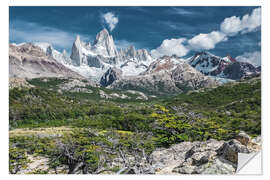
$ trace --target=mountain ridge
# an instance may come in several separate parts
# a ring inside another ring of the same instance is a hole
[[[132,45],[126,48],[117,49],[112,36],[105,28],[98,33],[93,43],[81,41],[80,36],[77,35],[73,44],[70,57],[64,49],[62,53],[56,50],[49,44],[35,43],[35,45],[41,48],[46,55],[70,70],[105,87],[116,88],[133,87],[128,90],[134,90],[139,89],[145,86],[149,88],[151,92],[163,91],[166,93],[176,93],[185,91],[189,89],[195,89],[216,86],[222,83],[229,82],[247,77],[256,75],[260,73],[260,69],[248,63],[238,62],[230,56],[222,57],[217,56],[205,51],[195,53],[195,55],[187,59],[180,58],[175,55],[171,56],[164,56],[160,58],[153,58],[149,52],[145,49],[137,49]],[[159,88],[152,88],[156,86]]]

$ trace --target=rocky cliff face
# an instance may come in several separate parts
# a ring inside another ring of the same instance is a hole
[[[77,66],[80,66],[83,62],[82,46],[81,44],[80,37],[81,36],[77,36],[75,42],[73,44],[72,49],[72,53],[70,57],[72,59],[72,63]]]
[[[57,61],[62,64],[70,64],[72,63],[70,58],[67,53],[66,50],[62,50],[64,51],[61,53],[56,50],[50,45],[49,45],[46,50],[46,55],[50,57],[51,58],[55,59]]]
[[[137,90],[146,92],[150,94],[158,94],[163,95],[167,93],[171,94],[184,92],[190,90],[206,87],[212,87],[217,85],[217,82],[209,77],[199,72],[188,64],[188,63],[176,57],[164,56],[166,57],[161,58],[150,64],[146,71],[142,72],[139,76],[124,76],[115,81],[110,87],[112,88],[121,89]]]
[[[224,69],[229,65],[235,61],[232,58],[228,57],[223,58],[219,57],[207,52],[199,52],[201,53],[197,53],[189,60],[189,64],[195,68],[199,71],[207,75],[217,76],[217,75],[221,74]]]
[[[94,80],[99,82],[103,74],[110,68],[114,68],[121,69],[124,75],[137,75],[146,69],[147,65],[148,65],[154,60],[148,52],[147,50],[143,49],[136,50],[134,46],[131,46],[125,49],[117,50],[113,38],[106,29],[104,29],[98,33],[95,40],[92,45],[81,41],[78,35],[72,47],[72,53],[70,57],[73,66],[70,66],[70,68],[76,70],[80,74],[79,68],[83,69],[89,69],[87,77],[93,78]],[[93,73],[98,71],[102,73]],[[82,75],[86,75],[83,72]]]
[[[206,75],[217,76],[215,77],[226,78],[236,80],[238,80],[250,75],[255,75],[260,73],[260,70],[248,63],[240,62],[238,62],[230,56],[224,57],[223,58],[218,56],[216,56],[208,52],[199,52],[201,53],[196,53],[193,57],[188,60],[189,64],[195,68],[199,71]]]
[[[79,66],[84,64],[90,67],[95,67],[99,68],[102,65],[96,66],[97,61],[105,67],[110,66],[118,66],[127,61],[135,61],[135,62],[151,60],[153,59],[148,52],[144,49],[136,50],[134,46],[131,46],[125,49],[121,49],[118,51],[114,43],[113,37],[109,33],[106,29],[104,29],[98,33],[94,42],[92,46],[90,43],[81,42],[79,36],[78,36],[73,44],[71,58],[74,65]],[[95,63],[91,62],[95,60]]]
[[[121,69],[115,68],[109,68],[102,77],[100,81],[100,83],[101,85],[106,87],[107,86],[111,85],[112,83],[120,78],[122,74],[123,73]]]
[[[45,77],[67,77],[84,78],[78,74],[67,68],[62,64],[56,61],[53,57],[49,56],[46,55],[44,51],[40,48],[31,44],[25,44],[18,46],[10,45],[9,48],[9,77],[12,78],[17,78],[15,77],[24,78],[30,78]]]
[[[252,65],[248,63],[242,62],[235,62],[231,64],[224,69],[223,74],[224,77],[231,79],[239,80],[246,77],[256,75],[256,74],[260,74],[261,71],[260,68],[257,68]]]
[[[157,95],[173,94],[183,92],[178,88],[176,87],[174,83],[171,79],[171,76],[167,73],[156,73],[154,74],[148,75],[128,76],[123,77],[118,80],[114,81],[109,87],[115,89],[130,90],[134,90],[144,92],[148,94]]]
[[[153,59],[149,53],[146,49],[142,49],[136,50],[134,46],[131,46],[125,49],[120,49],[119,54],[120,59],[123,61],[125,61],[127,59],[139,62],[140,61],[152,61]]]
[[[220,83],[228,82],[241,79],[246,77],[260,74],[260,69],[248,63],[238,62],[230,56],[222,57],[216,56],[208,52],[203,52],[197,53],[192,57],[186,60],[173,56],[167,56],[157,59],[153,58],[146,49],[141,49],[137,50],[134,46],[118,50],[114,42],[113,38],[105,28],[96,35],[96,40],[92,43],[83,42],[78,35],[73,43],[71,56],[69,57],[65,50],[61,53],[54,49],[51,45],[41,46],[47,57],[54,59],[59,63],[72,71],[74,71],[88,79],[93,80],[103,86],[110,86],[111,88],[135,90],[139,89],[144,91],[158,94],[186,92],[186,91],[206,87],[212,87],[217,85],[216,79]],[[40,69],[36,68],[37,74]]]
[[[217,86],[218,84],[216,81],[209,77],[204,75],[188,65],[189,64],[183,63],[182,64],[177,66],[177,68],[172,71],[172,78],[175,83],[176,87],[184,91],[197,89],[207,87],[207,88]]]
[[[92,48],[95,53],[98,54],[105,56],[113,57],[118,56],[118,52],[114,43],[113,38],[109,33],[107,30],[108,29],[103,29],[102,31],[97,34],[96,39],[94,43],[93,48]]]

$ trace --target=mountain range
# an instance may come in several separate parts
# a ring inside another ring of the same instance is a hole
[[[77,36],[72,46],[72,50],[70,56],[64,49],[61,53],[46,43],[9,44],[9,174],[175,174],[235,174],[239,168],[239,153],[250,156],[261,151],[261,86],[260,67],[255,67],[248,63],[239,62],[230,56],[220,57],[207,52],[199,52],[187,59],[180,58],[175,55],[155,58],[145,49],[137,49],[133,46],[121,49],[117,48],[111,35],[105,28],[97,34],[96,38],[92,43],[84,42]]]
[[[97,84],[108,88],[143,91],[150,94],[172,94],[203,88],[214,87],[222,83],[230,81],[239,80],[249,76],[260,74],[261,68],[257,67],[245,62],[238,62],[230,56],[220,57],[207,52],[199,52],[190,58],[184,59],[174,56],[164,56],[159,58],[155,58],[145,49],[137,49],[133,46],[126,48],[117,48],[112,37],[105,28],[97,34],[94,43],[83,42],[78,34],[73,44],[70,57],[65,50],[61,53],[54,49],[51,44],[39,43],[25,43],[17,45],[12,43],[10,46],[9,58],[10,70],[10,77],[18,77],[25,78],[69,76],[77,78],[84,78]]]

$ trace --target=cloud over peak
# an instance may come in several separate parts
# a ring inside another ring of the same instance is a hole
[[[167,39],[163,41],[161,45],[157,48],[151,51],[152,56],[157,57],[155,58],[160,57],[166,55],[172,56],[170,55],[176,55],[182,57],[180,56],[185,56],[189,51],[183,43],[187,42],[185,38],[180,38],[178,39]]]
[[[215,45],[220,42],[222,41],[226,41],[227,39],[226,35],[224,33],[217,31],[213,31],[213,32],[206,34],[200,34],[194,37],[188,41],[189,45],[190,45],[190,49],[197,50],[207,50],[215,48]]]
[[[164,40],[161,45],[157,48],[151,51],[152,55],[156,57],[160,57],[166,55],[170,55],[175,54],[179,56],[183,56],[187,55],[189,51],[194,50],[207,50],[214,49],[216,45],[221,42],[226,41],[231,36],[235,36],[239,33],[243,34],[246,33],[256,31],[261,25],[261,8],[255,8],[250,15],[248,14],[244,15],[242,18],[234,16],[224,19],[220,26],[220,30],[209,32],[211,33],[201,33],[188,40],[184,38],[167,40],[169,39]],[[183,42],[186,42],[184,46]]]
[[[260,66],[261,66],[261,53],[258,51],[254,51],[256,52],[247,52],[242,55],[236,57],[236,60],[240,62],[247,62],[257,67]]]
[[[115,14],[111,12],[108,12],[102,15],[102,22],[109,27],[110,31],[113,31],[116,26],[118,23],[118,16],[117,18]]]
[[[259,27],[261,26],[261,8],[255,8],[251,14],[252,15],[247,14],[242,17],[242,18],[234,16],[227,18],[224,19],[220,26],[221,31],[228,35],[229,36],[233,36],[239,33],[246,33],[251,32],[255,30]]]

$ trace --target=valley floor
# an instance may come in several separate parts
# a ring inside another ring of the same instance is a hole
[[[87,82],[73,83],[75,79],[48,78],[44,79],[38,78],[26,82],[18,88],[14,87],[10,88],[9,105],[9,124],[10,128],[9,137],[9,169],[11,174],[41,174],[48,173],[53,174],[57,173],[84,174],[234,174],[236,170],[238,153],[249,153],[259,151],[261,144],[261,83],[260,78],[256,78],[230,83],[211,89],[202,89],[171,97],[156,97],[146,94],[128,92],[89,86]]]

